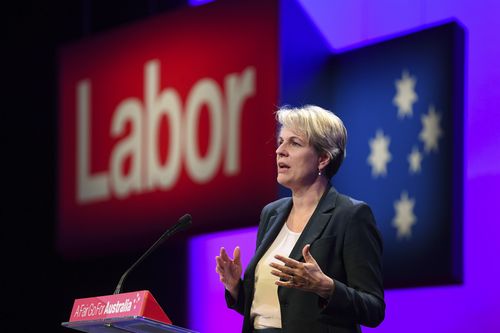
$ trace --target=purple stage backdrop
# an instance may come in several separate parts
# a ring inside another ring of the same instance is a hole
[[[500,3],[496,1],[453,1],[367,0],[335,1],[299,0],[303,7],[329,42],[333,50],[341,50],[387,38],[430,24],[453,18],[461,22],[467,30],[465,92],[465,134],[464,225],[464,284],[457,286],[391,290],[386,291],[387,308],[385,321],[376,329],[364,329],[365,332],[472,332],[500,332],[500,322],[497,317],[500,312],[500,285],[496,280],[500,273],[498,254],[500,253],[500,226],[497,208],[500,195],[500,38]],[[254,247],[255,228],[197,237],[191,241],[190,288],[192,292],[189,311],[191,328],[204,332],[236,332],[240,330],[241,317],[224,307],[223,288],[215,272],[215,257],[220,246],[224,246],[231,251],[237,244],[246,249],[243,254],[244,264],[248,261]]]

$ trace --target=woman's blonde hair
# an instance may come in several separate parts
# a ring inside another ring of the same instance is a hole
[[[347,131],[341,119],[331,112],[315,105],[308,105],[301,107],[293,108],[286,106],[279,109],[276,113],[276,118],[281,127],[285,127],[300,133],[304,135],[312,147],[320,154],[325,154],[330,157],[330,162],[322,172],[329,179],[335,175],[343,161],[346,155]]]

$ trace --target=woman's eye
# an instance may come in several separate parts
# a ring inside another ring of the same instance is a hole
[[[299,147],[303,145],[300,142],[291,140],[286,140],[288,141],[283,140],[279,140],[278,139],[277,144],[278,147],[286,143],[286,145],[291,146],[297,146]]]

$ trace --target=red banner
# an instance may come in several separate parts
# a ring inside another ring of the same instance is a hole
[[[149,291],[143,289],[142,291],[132,292],[120,294],[77,299],[74,302],[69,322],[92,321],[103,319],[131,317],[136,316],[140,316],[149,318],[169,324],[172,323],[170,319],[164,312]]]
[[[118,29],[63,48],[60,53],[60,82],[59,213],[60,223],[59,244],[64,254],[78,256],[119,250],[124,247],[142,246],[140,236],[158,235],[185,213],[191,213],[195,232],[255,225],[262,206],[276,197],[274,145],[275,122],[273,113],[278,100],[278,36],[277,7],[275,2],[238,4],[222,1],[153,18],[149,21]]]

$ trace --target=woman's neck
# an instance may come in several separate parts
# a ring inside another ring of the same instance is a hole
[[[328,182],[325,178],[324,181],[317,181],[307,187],[301,187],[300,190],[296,189],[292,190],[292,194],[293,206],[286,223],[289,229],[294,232],[302,232],[311,217],[321,198],[328,186]]]
[[[322,177],[316,181],[309,186],[296,189],[292,190],[293,209],[297,212],[305,212],[314,210],[327,188],[329,183],[327,179]]]

